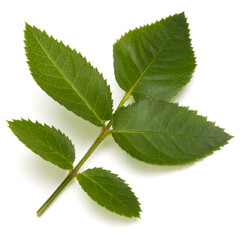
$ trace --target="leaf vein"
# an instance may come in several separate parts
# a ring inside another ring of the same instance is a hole
[[[52,58],[48,53],[44,47],[41,43],[41,41],[39,40],[33,35],[39,45],[43,51],[47,56],[52,63],[53,65],[62,76],[65,81],[66,79],[66,82],[70,85],[71,85],[68,78],[65,75],[62,71],[62,68],[59,69],[56,65],[55,61]],[[101,119],[97,114],[92,108],[84,97],[82,96],[81,95],[77,89],[73,86],[72,87],[72,88],[76,93],[82,100],[88,108],[95,116],[101,124],[102,126],[103,124],[103,123]]]

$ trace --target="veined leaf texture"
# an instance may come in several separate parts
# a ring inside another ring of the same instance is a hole
[[[79,53],[67,46],[51,37],[48,36],[45,32],[26,24],[25,35],[25,48],[29,66],[33,77],[39,86],[51,97],[72,112],[98,126],[102,126],[105,120],[110,120],[112,115],[112,102],[110,89],[102,75],[98,71],[97,69],[92,67],[90,63]]]
[[[125,182],[125,181],[120,178],[115,174],[107,170],[100,168],[94,168],[92,169],[88,169],[82,173],[79,174],[77,178],[81,186],[86,193],[95,201],[99,204],[107,209],[120,215],[123,215],[127,217],[139,217],[140,210],[140,205],[137,199],[129,186]]]
[[[75,159],[75,150],[73,145],[69,138],[64,135],[61,131],[49,126],[45,124],[43,125],[37,122],[33,122],[29,120],[17,120],[9,121],[9,127],[18,138],[22,142],[30,149],[44,159],[64,169],[73,169],[73,163]]]
[[[206,156],[211,154],[227,143],[231,136],[225,133],[223,129],[216,127],[214,123],[209,121],[204,117],[197,115],[196,111],[192,111],[185,107],[180,107],[176,104],[165,101],[153,99],[145,99],[126,107],[121,108],[113,115],[113,130],[112,134],[114,139],[120,146],[123,149],[132,156],[144,162],[160,165],[182,165],[191,163]]]
[[[178,93],[182,87],[186,85],[190,80],[196,65],[194,54],[190,41],[188,25],[184,13],[180,13],[152,24],[144,26],[128,32],[115,43],[113,48],[114,62],[114,66],[116,79],[120,87],[134,96],[135,100],[147,97],[154,98],[167,99],[172,97]]]

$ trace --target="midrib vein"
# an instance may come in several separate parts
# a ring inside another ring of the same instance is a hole
[[[59,72],[63,79],[65,79],[65,80],[74,91],[81,99],[85,104],[87,107],[95,116],[101,124],[102,126],[103,124],[103,123],[101,119],[92,108],[84,97],[80,95],[80,94],[73,86],[63,72],[59,69],[55,63],[55,62],[52,58],[48,53],[45,48],[41,43],[34,35],[35,34],[32,34],[42,50],[56,69]]]
[[[203,138],[216,138],[216,136],[206,136],[192,135],[188,135],[173,133],[160,132],[146,131],[137,131],[121,130],[113,130],[112,133],[118,133],[127,134],[131,134],[148,135],[153,135],[162,136],[160,135],[169,136],[184,137],[188,137]]]
[[[29,137],[43,145],[47,148],[49,149],[54,153],[58,155],[67,161],[67,163],[73,164],[72,163],[72,162],[62,154],[58,152],[52,147],[50,147],[52,146],[45,143],[45,142],[40,140],[36,138],[32,135],[28,133],[28,132],[23,129],[17,129],[20,131],[28,135]]]
[[[120,202],[128,208],[130,207],[125,203],[126,202],[121,201],[117,198],[105,188],[97,182],[95,181],[91,178],[84,174],[82,174],[84,177],[88,179],[94,183],[106,192],[113,198],[117,200],[119,202]]]
[[[130,89],[128,92],[130,96],[131,93],[137,85],[141,80],[142,78],[146,73],[152,65],[156,60],[162,51],[163,49],[166,45],[170,38],[167,38],[162,47],[161,47],[156,55],[150,63],[142,73],[135,83]]]

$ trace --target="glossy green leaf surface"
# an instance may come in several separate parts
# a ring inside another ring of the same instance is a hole
[[[35,27],[26,24],[25,35],[25,48],[29,66],[33,77],[39,86],[51,97],[72,112],[98,126],[102,126],[105,120],[111,119],[112,115],[112,102],[110,89],[102,75],[98,71],[97,69],[92,67],[90,63],[79,53],[69,47],[49,36]]]
[[[114,139],[119,145],[123,149],[132,156],[142,161],[153,164],[162,165],[182,165],[191,163],[206,156],[211,154],[227,143],[231,136],[224,132],[224,130],[218,127],[212,122],[207,121],[205,117],[200,116],[194,111],[190,110],[186,107],[179,107],[177,104],[159,100],[153,100],[145,99],[126,107],[120,108],[113,116],[113,130],[112,135]]]
[[[188,26],[184,13],[180,13],[166,18],[153,24],[149,25],[130,31],[120,38],[114,45],[114,68],[116,79],[120,87],[127,92],[133,95],[136,100],[147,97],[152,98],[159,98],[164,100],[172,97],[178,93],[182,87],[186,85],[190,80],[196,65],[193,51],[191,45]]]
[[[75,159],[75,150],[73,145],[69,138],[64,135],[61,131],[47,125],[43,125],[37,122],[33,123],[32,121],[23,119],[19,120],[8,121],[9,126],[12,131],[22,143],[23,143],[30,149],[35,153],[44,159],[56,165],[61,168],[66,169],[72,169],[73,167],[72,165]]]
[[[140,205],[136,197],[124,180],[123,180],[116,175],[107,170],[100,168],[92,168],[94,169],[89,169],[79,174],[77,178],[81,186],[86,193],[95,201],[100,205],[111,211],[123,216],[130,217],[139,217],[140,210]]]

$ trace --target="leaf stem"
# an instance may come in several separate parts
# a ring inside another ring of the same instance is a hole
[[[81,167],[89,157],[92,153],[103,140],[104,138],[110,134],[110,133],[106,127],[104,125],[99,135],[86,153],[76,166],[71,170],[67,176],[63,181],[53,193],[41,207],[37,212],[37,216],[40,217],[48,207],[59,194],[64,188],[73,178],[77,176],[77,173]],[[110,124],[109,128],[111,126]]]
[[[66,178],[64,180],[53,193],[41,207],[37,212],[37,216],[40,217],[48,207],[59,194],[69,182],[73,179],[73,175],[72,175],[71,171],[70,171]]]
[[[116,110],[117,110],[121,107],[122,107],[124,103],[128,100],[131,95],[131,92],[130,91],[126,93],[119,104]]]
[[[92,153],[97,147],[104,139],[105,137],[109,135],[109,133],[108,129],[104,126],[103,128],[102,126],[102,130],[101,132],[92,145],[83,157],[75,167],[72,171],[74,174],[78,174],[77,173],[81,167],[89,157]]]
[[[129,93],[131,92],[127,92],[123,97],[118,106],[115,112],[121,107],[122,107],[124,103],[128,100],[131,94]],[[107,132],[111,127],[112,125],[112,120],[110,120],[106,127]],[[110,130],[109,133],[111,133]]]
[[[37,212],[37,216],[40,217],[54,200],[62,191],[65,187],[72,179],[76,177],[79,170],[85,162],[97,147],[105,138],[111,134],[111,131],[109,131],[112,125],[112,120],[110,120],[107,125],[106,127],[105,124],[102,128],[100,133],[94,142],[83,157],[78,163],[69,173],[65,179],[63,181],[53,193],[47,200],[40,208]],[[122,99],[117,108],[118,109],[123,106],[123,104],[127,101],[130,96],[130,92],[127,92]]]

